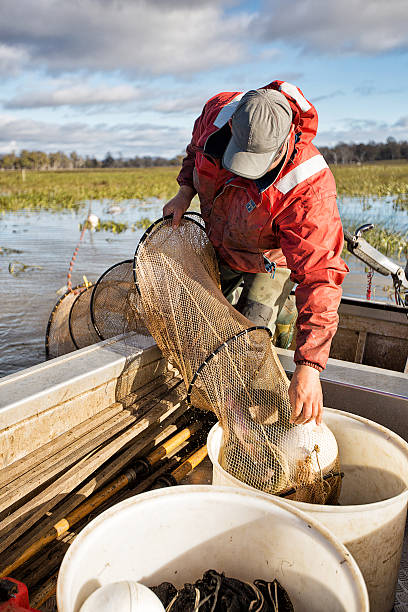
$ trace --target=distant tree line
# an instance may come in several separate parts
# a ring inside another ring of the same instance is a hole
[[[170,159],[161,157],[144,156],[140,157],[126,158],[119,154],[115,157],[108,151],[104,159],[100,160],[94,157],[78,155],[75,151],[68,155],[62,152],[48,153],[37,151],[22,150],[18,156],[14,153],[0,155],[0,170],[20,169],[37,170],[49,170],[91,168],[122,168],[167,166],[171,165],[180,166],[184,153]],[[318,148],[329,164],[340,164],[363,163],[386,160],[408,160],[408,141],[397,141],[391,137],[384,143],[348,143],[340,142],[332,147],[322,146]]]
[[[68,155],[60,151],[53,153],[47,153],[40,151],[34,151],[22,150],[19,155],[12,153],[0,155],[0,170],[24,169],[31,170],[52,170],[69,169],[92,168],[107,168],[146,167],[169,166],[169,165],[180,166],[184,155],[180,155],[170,159],[162,157],[143,156],[143,157],[136,156],[132,158],[125,158],[120,154],[115,158],[109,151],[106,155],[104,159],[100,160],[94,157],[78,155],[76,152],[72,152]]]
[[[394,160],[408,160],[408,141],[397,141],[391,137],[384,143],[376,143],[372,141],[368,143],[349,143],[340,142],[333,147],[318,146],[318,148],[329,164],[339,164],[362,163],[377,161]]]

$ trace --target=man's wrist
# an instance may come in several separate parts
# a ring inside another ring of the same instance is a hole
[[[179,194],[183,196],[190,203],[196,193],[196,190],[192,187],[188,185],[184,184],[186,185],[180,185],[179,190]]]
[[[318,371],[319,373],[323,371],[324,368],[318,364],[307,360],[303,360],[295,362],[298,369],[298,366],[306,366],[314,369]]]

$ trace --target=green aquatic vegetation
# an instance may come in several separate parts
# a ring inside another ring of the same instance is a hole
[[[368,242],[375,248],[385,255],[400,261],[408,258],[408,232],[400,232],[392,231],[379,227],[375,227],[364,234],[364,239]],[[351,253],[347,250],[345,245],[342,255],[344,259],[351,256]],[[351,233],[355,232],[353,228],[349,227],[348,229]]]
[[[145,217],[131,224],[124,222],[119,222],[111,220],[99,220],[98,224],[92,230],[98,232],[102,231],[111,232],[115,234],[119,234],[128,230],[134,231],[138,229],[146,229],[154,222],[150,219]],[[89,222],[85,220],[85,223],[79,225],[81,232],[85,226],[86,229],[91,229]]]
[[[336,181],[338,195],[368,197],[378,197],[397,196],[396,201],[400,207],[408,207],[408,163],[402,163],[400,164],[386,164],[382,165],[378,164],[354,165],[330,166]]]
[[[178,167],[109,169],[61,171],[26,171],[24,179],[20,171],[5,171],[0,173],[0,211],[32,210],[41,209],[60,211],[68,209],[77,210],[87,207],[92,200],[107,201],[116,204],[124,200],[135,199],[140,200],[141,207],[147,199],[154,197],[164,200],[171,198],[178,189],[176,179],[178,172]],[[389,197],[389,206],[408,211],[408,162],[395,164],[375,164],[340,166],[331,166],[336,180],[338,193],[342,196],[360,197],[362,209],[367,209],[371,206],[370,201],[376,197]],[[399,258],[407,255],[407,234],[394,232],[378,227],[370,231],[366,237],[371,244],[387,255]],[[101,220],[95,230],[119,234],[129,230],[133,231],[147,228],[153,220],[146,217],[131,224],[118,222],[111,220]],[[198,200],[194,198],[191,209],[198,210]],[[5,249],[0,249],[0,255],[6,253]]]
[[[117,222],[110,220],[106,221],[100,220],[98,224],[95,228],[95,232],[104,231],[109,231],[115,234],[119,234],[129,229],[129,225],[125,222]]]
[[[16,249],[11,248],[3,247],[0,246],[0,255],[23,254],[23,251]]]
[[[86,206],[89,200],[107,200],[117,202],[129,199],[138,199],[143,201],[149,198],[170,199],[178,189],[176,178],[179,170],[175,166],[156,168],[110,169],[59,171],[26,171],[24,181],[20,171],[5,171],[0,173],[0,210],[9,211],[24,209],[43,209],[60,211],[66,209],[78,210]],[[391,196],[395,206],[408,210],[408,162],[395,164],[376,164],[331,166],[336,182],[339,195],[362,197],[382,197]]]
[[[14,276],[17,276],[24,272],[36,270],[41,270],[44,268],[41,266],[30,264],[24,264],[23,262],[15,261],[14,262],[10,262],[8,268],[9,273]]]
[[[179,170],[175,167],[147,168],[104,170],[48,171],[26,171],[24,182],[19,171],[8,171],[0,173],[0,210],[11,211],[26,209],[32,210],[39,209],[60,211],[68,209],[79,210],[86,206],[89,200],[106,200],[118,202],[130,199],[137,199],[142,201],[152,197],[163,199],[169,199],[177,192],[178,186],[176,179]]]
[[[135,222],[133,225],[135,229],[144,229],[144,230],[148,229],[153,222],[152,220],[146,217],[143,218]]]

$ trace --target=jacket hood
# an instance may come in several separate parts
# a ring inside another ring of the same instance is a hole
[[[265,89],[274,89],[280,91],[288,100],[292,109],[293,115],[293,123],[297,134],[301,133],[299,144],[304,146],[310,143],[316,135],[318,126],[318,116],[315,108],[304,96],[301,90],[291,83],[276,80],[263,87]]]

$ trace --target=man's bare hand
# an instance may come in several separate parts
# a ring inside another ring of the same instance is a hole
[[[163,208],[163,216],[169,215],[173,215],[172,227],[176,229],[179,225],[182,217],[189,207],[192,199],[195,195],[195,191],[190,187],[184,185],[180,187],[178,192]]]
[[[298,424],[306,424],[315,418],[317,426],[321,424],[323,409],[323,398],[318,369],[305,365],[297,365],[289,387],[289,397],[292,407],[291,423]]]

